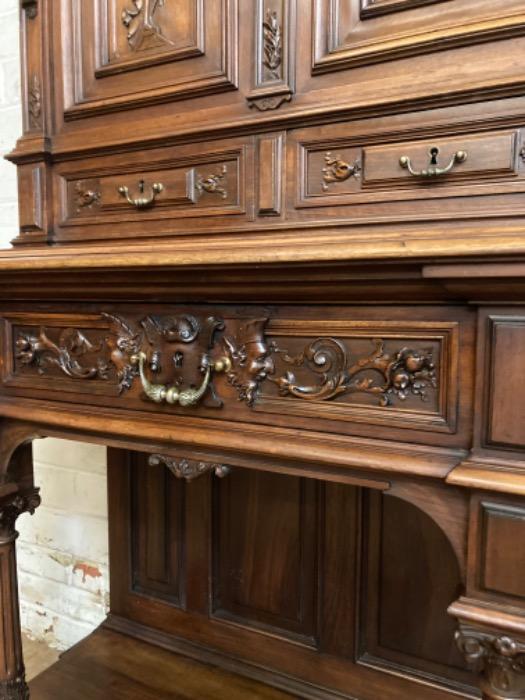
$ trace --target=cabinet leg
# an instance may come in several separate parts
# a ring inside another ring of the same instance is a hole
[[[20,623],[16,555],[16,541],[18,534],[15,529],[15,524],[19,515],[25,512],[33,512],[40,502],[38,491],[34,490],[23,495],[18,492],[5,498],[0,498],[0,611],[2,623],[0,627],[0,700],[29,700],[29,690],[25,680]]]
[[[525,643],[516,640],[511,637],[472,627],[462,626],[456,634],[456,640],[459,648],[469,663],[480,675],[483,700],[525,700]]]

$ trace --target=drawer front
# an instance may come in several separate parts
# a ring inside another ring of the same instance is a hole
[[[247,312],[226,307],[208,308],[173,307],[168,310],[151,309],[140,313],[124,308],[101,313],[15,314],[3,318],[4,349],[3,390],[48,399],[171,413],[180,413],[357,435],[394,437],[438,444],[462,444],[470,421],[470,389],[473,371],[472,324],[470,310],[400,309],[325,308],[313,314],[307,307],[279,308],[271,313],[256,307]]]
[[[475,217],[481,215],[490,217],[522,212],[525,187],[525,161],[521,150],[523,135],[520,129],[512,129],[476,134],[447,134],[441,126],[441,136],[418,134],[418,139],[382,141],[377,135],[356,133],[351,125],[339,125],[295,132],[291,140],[296,152],[296,168],[289,183],[293,199],[289,200],[290,215],[302,219],[315,217],[312,209],[319,208],[319,218],[349,216],[353,220],[403,220]]]
[[[144,151],[138,153],[89,159],[74,165],[70,163],[57,166],[58,189],[61,194],[58,237],[70,239],[102,238],[107,236],[107,225],[111,224],[111,235],[152,235],[163,231],[186,234],[203,227],[216,228],[233,215],[243,219],[253,215],[253,184],[247,190],[246,181],[253,182],[253,176],[247,178],[253,167],[253,140],[233,140]],[[184,218],[184,224],[176,222]]]

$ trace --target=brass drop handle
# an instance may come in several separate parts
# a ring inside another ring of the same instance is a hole
[[[195,406],[205,394],[211,379],[212,371],[219,372],[225,372],[231,370],[231,360],[227,357],[223,357],[213,362],[205,355],[203,362],[205,369],[205,373],[201,385],[197,388],[189,388],[182,390],[175,385],[171,386],[152,384],[145,375],[145,364],[147,357],[143,351],[132,356],[131,360],[134,365],[138,365],[141,381],[144,392],[149,399],[156,403],[167,403],[171,405],[178,404],[184,407]]]
[[[428,167],[420,171],[417,171],[413,168],[410,157],[406,156],[401,156],[399,163],[403,168],[408,170],[411,175],[417,177],[435,177],[444,175],[450,172],[457,163],[464,163],[467,159],[467,151],[457,151],[453,156],[447,166],[443,167],[438,167],[438,161],[439,149],[435,147],[429,151],[430,158]]]
[[[119,194],[125,198],[129,204],[139,209],[144,209],[153,205],[156,199],[157,195],[161,193],[164,189],[164,185],[161,183],[154,183],[151,188],[151,192],[149,196],[142,196],[135,198],[130,196],[129,188],[126,186],[122,186],[118,187]],[[143,195],[145,188],[145,184],[144,180],[140,180],[139,185],[140,194]]]

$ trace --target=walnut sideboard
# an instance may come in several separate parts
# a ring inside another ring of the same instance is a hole
[[[520,0],[20,0],[24,132],[9,158],[18,167],[20,224],[12,249],[0,252],[0,700],[98,700],[238,697],[228,684],[213,692],[193,680],[193,695],[168,678],[171,658],[191,657],[241,676],[246,697],[339,700],[525,700],[525,10]],[[17,518],[41,503],[31,457],[31,440],[50,435],[108,445],[111,611],[103,627],[75,651],[60,684],[49,671],[28,688],[23,673],[15,549]],[[156,670],[147,681],[139,668],[145,658]],[[103,666],[99,675],[87,665],[91,653]]]

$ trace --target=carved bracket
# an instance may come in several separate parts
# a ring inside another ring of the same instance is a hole
[[[41,502],[38,489],[34,489],[27,493],[21,494],[17,492],[6,498],[0,500],[0,545],[11,541],[16,538],[15,524],[19,516],[24,513],[28,513],[33,514]]]
[[[489,698],[516,700],[525,697],[525,644],[505,635],[500,636],[469,627],[462,627],[456,634],[456,642],[461,653],[476,672],[483,675],[483,683],[482,688]]]
[[[177,458],[158,454],[150,455],[148,462],[150,466],[165,465],[176,478],[183,479],[189,482],[207,473],[212,472],[219,478],[223,478],[231,472],[230,467],[220,464],[182,458]]]

